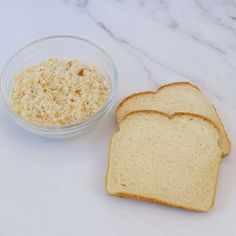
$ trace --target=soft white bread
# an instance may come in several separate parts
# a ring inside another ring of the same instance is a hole
[[[219,168],[221,161],[221,152],[218,142],[220,136],[218,128],[210,121],[206,118],[196,115],[190,114],[178,113],[170,117],[168,115],[154,111],[137,111],[127,115],[119,125],[120,130],[114,134],[110,143],[109,150],[109,160],[106,178],[106,189],[109,194],[120,197],[144,200],[196,211],[208,211],[212,206],[214,201]]]
[[[171,115],[177,112],[184,112],[196,114],[203,116],[209,119],[216,124],[216,125],[220,130],[220,134],[221,138],[220,143],[222,151],[222,156],[226,156],[230,151],[231,144],[227,134],[215,108],[212,104],[203,94],[198,88],[190,83],[186,82],[178,82],[176,83],[168,84],[159,88],[156,92],[144,92],[132,95],[124,99],[120,104],[117,109],[116,114],[117,121],[119,122],[123,119],[125,115],[133,111],[142,110],[155,110],[163,112]]]

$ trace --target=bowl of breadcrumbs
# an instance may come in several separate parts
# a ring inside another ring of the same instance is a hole
[[[34,133],[51,138],[65,138],[75,136],[80,134],[92,127],[98,120],[108,114],[114,105],[117,88],[117,72],[115,66],[110,57],[104,50],[87,40],[73,36],[54,36],[35,41],[27,45],[18,51],[7,63],[1,75],[1,88],[4,100],[7,106],[7,111],[16,123],[22,127]]]

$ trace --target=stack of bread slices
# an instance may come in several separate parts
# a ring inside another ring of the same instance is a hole
[[[129,96],[122,101],[118,107],[116,113],[116,118],[119,125],[119,131],[114,134],[111,140],[109,148],[109,159],[106,178],[106,189],[109,194],[120,197],[137,199],[154,202],[195,211],[209,211],[214,203],[218,175],[222,157],[228,155],[230,151],[230,141],[222,123],[215,108],[212,104],[196,86],[186,82],[178,82],[161,86],[156,92],[143,92]]]

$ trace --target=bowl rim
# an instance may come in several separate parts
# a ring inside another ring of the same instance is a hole
[[[114,104],[117,92],[118,82],[118,73],[115,65],[112,59],[108,53],[102,48],[96,44],[87,39],[78,36],[72,35],[52,35],[54,36],[49,36],[34,40],[26,44],[15,52],[7,61],[3,68],[2,72],[0,74],[0,88],[3,99],[11,115],[17,123],[24,127],[25,126],[32,129],[40,131],[50,132],[55,131],[72,131],[72,130],[86,127],[93,123],[104,115],[111,109]],[[46,125],[33,122],[24,118],[17,114],[9,107],[8,100],[4,94],[3,89],[4,74],[5,74],[9,66],[19,54],[30,47],[38,44],[39,43],[54,39],[71,39],[80,41],[86,43],[94,48],[101,53],[104,57],[109,63],[112,84],[110,93],[108,98],[105,104],[94,114],[90,116],[84,120],[70,124],[62,125]]]

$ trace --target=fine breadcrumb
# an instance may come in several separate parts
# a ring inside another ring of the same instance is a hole
[[[27,120],[44,125],[61,125],[72,124],[84,120],[94,114],[103,106],[107,99],[109,94],[109,85],[103,76],[96,69],[96,68],[87,64],[83,64],[76,60],[68,60],[56,58],[49,58],[49,59],[39,64],[24,69],[18,74],[14,76],[14,82],[13,89],[10,101],[11,108],[18,114]]]

